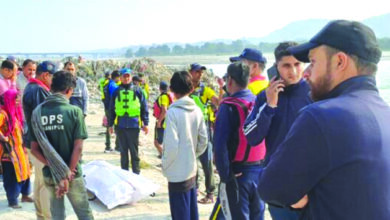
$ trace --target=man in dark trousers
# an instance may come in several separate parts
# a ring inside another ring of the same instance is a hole
[[[207,67],[201,65],[197,63],[190,64],[190,66],[189,74],[190,73],[192,77],[192,81],[194,89],[190,96],[201,110],[203,112],[207,127],[209,140],[207,150],[203,154],[199,156],[199,160],[201,163],[205,178],[205,183],[206,193],[205,197],[200,199],[198,202],[202,204],[207,204],[214,203],[215,177],[214,179],[212,156],[212,148],[213,150],[212,141],[212,130],[210,124],[208,111],[208,107],[211,102],[214,106],[218,106],[219,102],[218,98],[214,90],[204,84],[201,80],[203,74]],[[197,177],[197,187],[199,187],[198,180],[198,174]]]
[[[105,115],[107,120],[108,121],[110,116],[109,115],[110,100],[114,92],[118,87],[121,83],[119,70],[115,70],[111,73],[111,77],[106,85],[102,88],[104,96],[103,104],[104,104]],[[111,148],[111,135],[109,131],[109,127],[107,122],[106,140],[105,144],[106,146],[104,152],[105,153],[112,152],[114,149]],[[115,144],[115,149],[116,151],[120,151],[119,140],[117,136],[116,135]]]
[[[53,94],[47,97],[45,101],[34,110],[33,117],[38,117],[38,123],[41,123],[42,130],[39,131],[38,126],[34,126],[35,129],[31,141],[31,153],[46,166],[42,169],[46,187],[50,190],[50,203],[52,219],[65,219],[65,210],[64,197],[57,194],[58,192],[57,186],[54,180],[54,176],[57,171],[58,164],[47,163],[55,154],[48,153],[47,149],[43,147],[43,141],[50,143],[51,149],[65,165],[69,168],[70,174],[65,181],[69,184],[66,194],[78,218],[78,219],[93,220],[92,210],[89,205],[87,192],[82,174],[82,170],[80,162],[82,152],[83,142],[88,136],[83,114],[81,109],[69,103],[69,100],[73,93],[73,90],[76,86],[76,78],[70,72],[60,71],[54,74],[52,82],[51,90]],[[38,132],[44,133],[44,137],[36,135]]]
[[[252,109],[256,98],[248,88],[249,74],[249,68],[244,64],[239,62],[228,65],[226,86],[230,96],[222,100],[218,113],[215,126],[214,147],[214,156],[217,169],[220,177],[219,194],[210,219],[238,219],[243,220],[256,219],[260,220],[264,219],[264,202],[261,200],[257,190],[258,177],[262,169],[261,163],[264,158],[265,145],[250,146],[247,141],[243,133],[243,127],[246,117]]]
[[[24,91],[23,98],[23,108],[25,117],[28,127],[27,133],[24,138],[25,144],[27,148],[30,148],[30,144],[32,132],[31,123],[31,118],[33,110],[40,104],[51,94],[50,89],[53,75],[56,71],[56,67],[54,63],[50,61],[44,61],[38,65],[35,78],[30,78],[28,83]],[[44,183],[43,178],[42,169],[45,164],[42,163],[33,156],[29,158],[34,166],[35,179],[34,180],[34,187],[33,191],[34,195],[34,201],[37,217],[39,219],[51,219],[49,197],[49,192],[47,188]]]
[[[262,165],[266,165],[269,159],[276,150],[278,145],[283,141],[296,118],[300,109],[312,102],[309,96],[309,85],[303,78],[303,63],[296,59],[287,49],[289,47],[299,45],[294,42],[281,42],[275,49],[274,53],[276,62],[270,69],[276,73],[276,77],[271,80],[270,85],[267,89],[257,96],[255,106],[253,110],[246,120],[245,127],[245,134],[251,146],[255,146],[265,139],[266,145],[266,159]],[[269,211],[274,220],[294,220],[299,219],[300,215],[299,211],[268,204]]]
[[[121,70],[121,78],[122,84],[116,89],[111,98],[110,103],[110,115],[109,120],[110,132],[113,133],[113,129],[114,121],[117,120],[117,135],[118,135],[121,148],[121,168],[129,171],[129,150],[131,157],[132,169],[133,173],[140,174],[140,159],[138,153],[139,136],[140,128],[147,134],[148,132],[148,108],[146,99],[143,94],[143,93],[139,87],[135,86],[131,83],[131,69],[126,68]]]
[[[284,141],[278,147],[260,176],[258,188],[261,198],[270,203],[277,204],[287,207],[304,208],[304,219],[329,220],[347,220],[390,219],[390,151],[390,107],[379,95],[376,85],[375,75],[381,54],[374,32],[364,24],[355,21],[337,20],[329,23],[307,43],[288,49],[298,60],[310,63],[304,73],[311,87],[311,97],[315,102],[302,110],[292,126]]]

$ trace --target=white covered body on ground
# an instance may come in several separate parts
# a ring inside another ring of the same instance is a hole
[[[105,161],[101,160],[94,160],[82,166],[83,171],[83,175],[86,182],[86,188],[94,194],[108,209],[112,209],[118,205],[131,204],[147,197],[156,192],[159,188],[159,186],[143,176],[132,173],[131,171],[123,170],[119,167],[112,165]]]

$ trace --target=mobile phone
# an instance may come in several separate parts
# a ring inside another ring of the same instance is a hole
[[[275,63],[274,65],[267,70],[268,79],[270,80],[274,77],[276,76],[275,80],[279,80],[280,79],[280,75],[277,69],[277,67]]]

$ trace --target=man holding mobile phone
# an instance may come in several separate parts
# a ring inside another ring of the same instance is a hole
[[[276,48],[274,52],[276,62],[272,68],[275,75],[271,80],[268,88],[257,96],[255,105],[252,111],[247,118],[244,127],[244,132],[250,145],[255,146],[260,143],[265,139],[266,149],[266,156],[263,164],[265,167],[268,163],[272,154],[276,151],[276,147],[283,141],[294,121],[299,110],[312,102],[309,96],[309,86],[303,78],[303,63],[297,60],[292,54],[287,51],[288,48],[299,44],[292,42],[282,42]],[[299,219],[300,215],[300,211],[292,210],[288,207],[280,207],[272,204],[268,204],[271,215],[274,220],[292,220]]]

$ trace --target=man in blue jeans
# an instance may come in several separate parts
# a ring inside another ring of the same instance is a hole
[[[265,139],[266,147],[266,158],[263,164],[265,167],[269,160],[277,149],[278,145],[283,141],[298,114],[299,110],[312,102],[308,94],[310,89],[308,84],[303,78],[303,63],[296,59],[291,53],[287,51],[288,47],[299,45],[294,42],[282,42],[274,49],[275,63],[268,72],[274,72],[276,76],[271,79],[269,87],[257,96],[254,109],[248,117],[245,124],[245,134],[250,144],[255,145],[259,143]],[[271,215],[274,220],[296,220],[300,218],[301,212],[298,210],[293,210],[288,207],[282,207],[269,203],[268,207]]]
[[[66,194],[78,218],[88,220],[93,219],[92,211],[89,205],[86,189],[84,183],[80,162],[80,157],[82,152],[83,140],[88,137],[82,110],[68,103],[76,84],[76,78],[69,72],[60,71],[55,73],[52,80],[51,89],[53,94],[47,97],[44,103],[40,105],[34,110],[33,115],[40,109],[41,120],[34,123],[41,123],[46,137],[46,141],[50,142],[52,148],[69,168],[71,175],[63,182],[68,182],[69,186]],[[34,156],[45,165],[42,171],[45,183],[50,193],[50,210],[53,219],[65,219],[64,197],[58,195],[58,190],[53,177],[53,172],[57,171],[54,164],[48,164],[48,154],[43,155],[42,149],[38,143],[42,143],[42,139],[37,140],[36,134],[32,133],[31,151]]]

